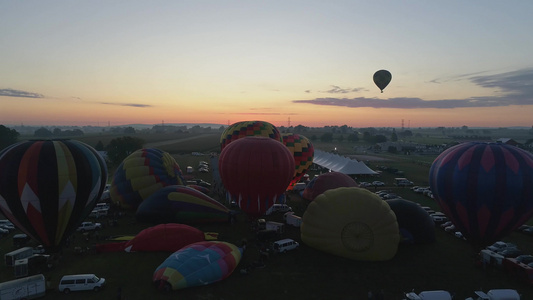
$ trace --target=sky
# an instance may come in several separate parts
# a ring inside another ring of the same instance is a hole
[[[278,126],[303,126],[400,127],[452,127],[456,126],[487,127],[533,126],[533,40],[531,36],[533,0],[438,1],[416,0],[389,1],[287,0],[253,1],[196,0],[140,1],[0,0],[0,125],[97,126],[134,124],[203,123],[229,124],[249,120],[263,120]],[[373,81],[373,74],[382,68],[391,72],[392,80],[382,93]]]

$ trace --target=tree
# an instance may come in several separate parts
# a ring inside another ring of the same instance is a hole
[[[134,128],[130,126],[131,127],[128,127],[124,128],[124,134],[135,134],[136,132],[135,128]]]
[[[110,162],[115,165],[119,165],[125,158],[135,151],[141,149],[144,143],[143,139],[127,136],[123,137],[112,139],[107,147],[106,146],[107,152],[107,156]]]
[[[344,138],[345,137],[341,134],[338,138],[338,140],[339,142],[343,142]]]
[[[382,135],[376,135],[374,138],[374,142],[376,143],[380,143],[388,141],[387,140],[386,136]]]
[[[347,140],[351,142],[357,142],[359,140],[358,135],[355,131],[354,133],[349,134]]]
[[[3,125],[0,125],[0,150],[3,149],[8,146],[17,142],[17,140],[20,135],[16,130],[8,128]]]
[[[50,130],[43,127],[41,127],[34,132],[34,136],[39,137],[51,137],[53,134]]]
[[[321,141],[324,142],[331,142],[333,139],[333,133],[329,132],[322,134],[320,138]]]
[[[95,147],[95,150],[99,151],[103,151],[105,149],[103,144],[101,140],[99,140]]]
[[[393,129],[391,137],[391,141],[394,142],[398,141],[398,137],[394,128]]]

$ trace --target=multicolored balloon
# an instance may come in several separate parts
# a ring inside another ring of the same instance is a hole
[[[313,201],[316,197],[328,190],[333,189],[340,187],[358,187],[357,183],[354,179],[347,175],[339,172],[329,172],[320,175],[312,179],[307,185],[302,194],[303,198],[309,201]]]
[[[21,230],[40,243],[51,252],[59,251],[68,237],[90,213],[100,198],[107,181],[107,167],[103,159],[97,151],[90,146],[81,142],[73,140],[39,140],[22,142],[12,145],[0,152],[0,207],[3,214]]]
[[[240,261],[242,256],[242,249],[230,243],[218,241],[205,241],[191,244],[174,253],[165,260],[155,271],[153,275],[153,282],[158,289],[165,290],[176,290],[196,286],[201,286],[220,281],[230,276]]]
[[[326,191],[317,197],[308,207],[303,216],[300,229],[302,241],[309,246],[328,253],[355,260],[372,261],[383,261],[392,259],[396,254],[400,239],[399,229],[396,216],[387,203],[374,193],[362,188],[352,187],[342,187]]]
[[[389,71],[385,70],[380,70],[376,72],[375,72],[373,76],[373,80],[376,85],[381,91],[382,94],[383,92],[383,91],[388,84],[389,84],[392,79],[392,75]]]
[[[176,222],[177,223],[195,223],[224,222],[229,220],[229,209],[219,202],[199,191],[191,187],[180,185],[173,185],[161,188],[152,194],[139,205],[136,212],[136,219],[139,221],[158,223]]]
[[[242,210],[252,217],[257,217],[262,215],[283,195],[293,177],[294,171],[294,162],[293,155],[282,143],[268,137],[245,137],[234,141],[224,148],[219,157],[219,172],[223,183],[226,189]]]
[[[292,190],[295,184],[298,183],[305,174],[313,162],[314,152],[314,148],[311,142],[305,136],[297,134],[291,133],[282,134],[283,144],[290,150],[293,155],[295,162],[295,169],[293,178],[288,186],[287,190]]]
[[[280,142],[282,142],[281,134],[277,128],[270,123],[263,121],[241,121],[243,122],[238,122],[231,125],[225,129],[221,136],[220,141],[221,151],[231,142],[246,136],[259,136],[268,137]]]
[[[532,154],[514,146],[498,143],[468,142],[457,145],[446,150],[437,157],[431,167],[429,177],[430,186],[434,196],[441,209],[455,225],[458,230],[462,232],[468,241],[478,246],[487,245],[504,237],[524,223],[533,216],[533,158]]]
[[[178,164],[170,154],[161,150],[153,148],[144,148],[136,151],[129,155],[117,168],[113,177],[110,189],[111,200],[116,203],[120,203],[125,208],[136,209],[138,205],[156,191],[163,187],[171,185],[181,185],[185,182],[182,176],[181,170]]]

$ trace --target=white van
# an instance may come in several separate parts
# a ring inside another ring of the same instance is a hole
[[[284,240],[279,240],[275,242],[274,242],[272,247],[275,252],[280,253],[285,253],[286,251],[295,249],[299,247],[299,243],[291,239],[282,239]]]
[[[61,278],[58,288],[60,292],[68,293],[71,291],[77,291],[90,290],[99,291],[105,284],[105,278],[100,278],[93,274],[81,274],[77,275],[66,275]]]

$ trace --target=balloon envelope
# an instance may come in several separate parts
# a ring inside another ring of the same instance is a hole
[[[227,128],[225,130],[221,136],[220,142],[221,150],[222,150],[231,142],[246,136],[259,136],[268,137],[278,141],[282,142],[281,135],[279,131],[275,126],[268,122],[262,121],[241,121],[243,122],[238,122],[231,125]]]
[[[294,172],[294,160],[292,155],[288,149],[282,143],[270,138],[262,137],[244,137],[233,142],[224,148],[219,157],[219,171],[223,184],[242,210],[251,216],[258,216],[262,215],[283,195],[293,176]]]
[[[153,148],[144,148],[136,151],[127,157],[117,168],[112,181],[110,191],[111,198],[113,202],[120,203],[123,207],[135,209],[144,200],[156,191],[163,187],[170,185],[180,185],[185,183],[179,165],[169,153]]]
[[[137,209],[136,216],[136,220],[157,223],[174,222],[181,223],[192,223],[223,222],[229,220],[229,209],[217,201],[197,190],[188,186],[176,185],[161,188],[141,203]]]
[[[188,287],[207,285],[227,278],[234,270],[240,261],[242,254],[242,249],[230,243],[217,241],[206,241],[195,243],[187,246],[169,256],[155,271],[153,275],[153,283],[160,289],[170,288],[176,290]]]
[[[377,195],[365,189],[354,187],[342,187],[326,191],[317,197],[314,201],[310,203],[303,216],[301,227],[301,235],[302,241],[311,247],[331,254],[355,260],[372,261],[382,261],[392,259],[396,254],[400,238],[399,229],[395,214],[390,208],[388,204]]]
[[[183,224],[170,223],[168,224],[160,224],[143,230],[132,239],[126,243],[124,248],[127,252],[148,251],[160,251],[175,252],[188,245],[205,240],[204,233],[199,229]]]
[[[308,201],[312,201],[319,195],[323,193],[328,190],[333,189],[340,187],[358,187],[358,185],[353,178],[345,174],[337,172],[329,172],[320,175],[312,179],[307,185],[303,192],[302,197]]]
[[[389,71],[385,70],[380,70],[376,72],[375,72],[373,76],[373,80],[377,87],[383,92],[383,90],[390,82],[392,78],[392,75]]]
[[[67,238],[90,213],[101,196],[107,181],[107,167],[101,156],[90,146],[74,140],[42,140],[22,142],[12,145],[0,152],[0,206],[2,213],[24,232],[39,242],[51,252],[58,251]]]
[[[481,246],[489,244],[502,238],[531,218],[533,214],[533,155],[517,147],[498,143],[467,142],[447,149],[436,158],[430,169],[429,180],[432,192],[441,209],[463,234],[469,242]]]
[[[433,243],[435,240],[435,225],[433,220],[429,214],[417,203],[403,199],[392,199],[386,201],[396,216],[399,227],[405,241],[417,244],[422,244]]]
[[[297,134],[291,133],[282,134],[283,143],[290,151],[293,155],[295,162],[295,169],[293,177],[287,189],[288,190],[292,190],[294,185],[299,182],[306,173],[309,168],[312,164],[314,155],[314,148],[312,144],[305,136]]]

